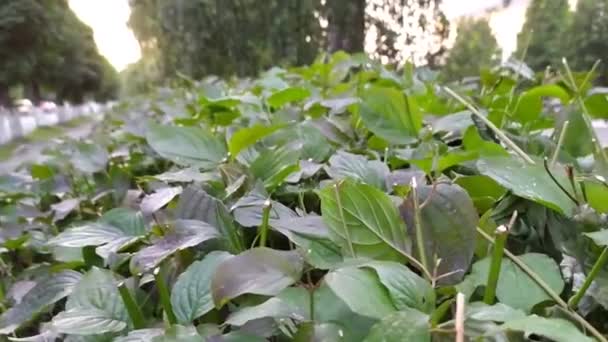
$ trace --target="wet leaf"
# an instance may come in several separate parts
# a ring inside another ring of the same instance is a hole
[[[543,167],[542,162],[538,162],[534,165],[528,164],[521,160],[514,158],[483,158],[476,163],[480,173],[488,176],[501,185],[515,194],[546,206],[563,214],[569,215],[573,212],[575,205],[559,188],[552,180]],[[551,171],[556,178],[565,188],[569,188],[567,180],[563,171],[555,170]]]

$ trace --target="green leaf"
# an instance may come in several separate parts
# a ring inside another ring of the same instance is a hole
[[[514,111],[514,118],[521,123],[529,123],[539,118],[543,108],[543,97],[552,97],[560,99],[563,104],[567,104],[570,99],[569,94],[561,86],[554,84],[547,84],[528,89],[520,96]]]
[[[351,178],[376,187],[382,190],[386,188],[385,180],[390,171],[387,165],[377,160],[368,160],[366,157],[349,153],[343,151],[339,151],[329,159],[329,166],[326,171],[332,179],[339,180],[347,178]]]
[[[232,207],[234,218],[241,226],[248,227],[256,227],[262,224],[263,211],[264,203],[268,198],[259,193],[254,190],[254,191],[239,199]],[[295,212],[281,203],[276,201],[271,201],[270,220],[275,220],[293,218],[297,217]]]
[[[482,302],[468,303],[466,309],[466,315],[467,319],[471,319],[479,321],[484,321],[505,322],[525,318],[526,314],[521,310],[515,309],[502,303],[497,303],[493,305],[488,305]]]
[[[423,312],[430,313],[435,309],[435,293],[430,283],[429,283],[405,266],[396,262],[380,261],[371,261],[360,266],[374,269],[378,276],[380,281],[387,289],[394,305],[399,310],[410,308],[416,309]]]
[[[75,149],[72,155],[72,159],[71,160],[75,168],[80,171],[86,173],[93,173],[101,171],[105,169],[109,157],[107,151],[101,146],[95,144],[77,143],[74,147]]]
[[[162,336],[157,336],[152,338],[151,342],[199,342],[203,340],[201,336],[198,333],[197,329],[193,326],[189,326],[173,325],[168,328]]]
[[[305,88],[299,87],[289,87],[275,92],[267,99],[267,103],[274,108],[280,108],[286,104],[292,102],[298,102],[308,98],[311,94],[309,90]]]
[[[333,271],[327,274],[324,278],[325,281],[335,294],[346,303],[351,310],[356,313],[368,317],[380,319],[393,312],[397,311],[387,290],[380,281],[378,277],[373,271],[354,267],[345,267]]]
[[[409,253],[411,242],[406,232],[403,221],[399,217],[397,209],[390,198],[385,193],[370,185],[355,183],[357,182],[347,179],[336,184],[327,186],[320,192],[322,216],[329,229],[333,232],[337,243],[348,248],[354,244],[367,245],[372,245],[384,242],[394,249],[403,253]]]
[[[152,245],[142,249],[134,255],[130,263],[131,272],[135,274],[150,270],[155,267],[166,258],[179,251],[187,248],[196,246],[208,240],[221,237],[216,228],[204,222],[195,220],[177,220],[173,223],[172,230]]]
[[[493,204],[497,201],[505,194],[506,190],[491,178],[483,175],[475,175],[471,176],[467,176],[457,177],[454,182],[467,191],[479,212],[485,212],[495,205]]]
[[[205,222],[216,228],[226,240],[227,244],[228,250],[234,253],[238,253],[244,249],[242,240],[238,230],[234,223],[234,221],[225,205],[219,200],[215,198],[196,186],[190,186],[184,190],[180,196],[177,209],[177,216],[181,219],[197,220]]]
[[[137,236],[146,234],[146,230],[144,220],[141,212],[135,211],[125,208],[115,208],[107,212],[101,217],[100,221],[111,225],[118,228],[127,235],[133,236]]]
[[[116,252],[125,247],[143,238],[145,234],[145,227],[141,213],[124,208],[117,208],[111,210],[104,214],[98,222],[89,223],[81,226],[69,229],[48,241],[48,244],[53,246],[70,247],[102,246],[95,251],[100,255],[105,258],[112,252]]]
[[[414,309],[406,309],[401,311],[393,313],[385,317],[378,323],[373,326],[369,335],[365,338],[364,342],[395,342],[399,341],[418,342],[431,342],[431,330],[428,316]]]
[[[258,179],[262,180],[266,189],[270,191],[283,183],[290,174],[299,170],[299,152],[293,149],[289,146],[283,146],[278,148],[265,150],[250,164],[250,172]]]
[[[590,342],[595,340],[586,336],[582,332],[578,330],[574,324],[566,320],[558,318],[546,318],[535,315],[532,315],[527,317],[510,321],[505,323],[500,327],[505,330],[523,331],[527,338],[531,335],[543,336],[557,342],[570,342],[574,341],[581,342]]]
[[[248,250],[236,256],[231,257],[219,264],[213,276],[211,285],[213,300],[217,307],[222,307],[230,300],[246,293],[270,296],[277,294],[286,287],[293,284],[299,280],[304,266],[302,257],[295,251],[280,251],[262,247]]]
[[[194,166],[207,169],[213,169],[226,157],[227,153],[224,144],[210,133],[201,128],[169,126],[154,124],[150,124],[146,138],[151,147],[161,156],[179,165],[186,166]]]
[[[441,260],[437,271],[437,275],[446,275],[437,282],[441,284],[453,284],[461,280],[468,269],[474,255],[478,217],[477,212],[468,194],[460,186],[442,183],[434,186],[417,186],[418,204],[427,203],[420,211],[420,216],[426,255],[427,260],[434,265],[436,258]],[[416,232],[413,193],[411,192],[400,208],[402,217],[406,224],[409,233],[414,239]]]
[[[192,263],[177,279],[171,293],[171,301],[173,309],[179,323],[184,324],[189,324],[195,319],[211,311],[214,307],[211,291],[211,279],[218,265],[222,262],[230,257],[229,253],[216,251],[218,252],[212,252],[204,257],[203,260]]]
[[[130,320],[126,309],[118,291],[117,284],[114,274],[110,271],[94,267],[82,277],[80,281],[74,288],[72,293],[68,298],[65,308],[67,312],[94,310],[102,312],[104,317],[130,325]],[[95,329],[94,323],[86,324],[86,326],[84,321],[81,330],[87,327],[91,329]]]
[[[155,337],[160,336],[164,333],[163,329],[152,328],[150,329],[142,329],[130,331],[127,336],[123,336],[115,338],[112,342],[147,342],[151,341]]]
[[[598,231],[589,233],[582,233],[593,240],[596,245],[601,246],[608,246],[608,229],[603,229]]]
[[[270,135],[280,129],[286,126],[284,125],[279,125],[265,126],[258,124],[250,127],[242,128],[235,132],[230,139],[228,146],[230,154],[234,159],[239,153],[239,152],[253,145],[258,142],[265,137]]]
[[[69,247],[99,246],[125,237],[124,232],[117,228],[104,223],[96,223],[94,222],[66,230],[49,241],[48,244],[56,246]]]
[[[119,332],[125,329],[128,325],[123,321],[114,319],[108,312],[92,308],[82,309],[78,308],[59,313],[53,318],[52,323],[53,327],[59,332],[67,334],[82,335],[95,335],[113,332]]]
[[[173,200],[177,196],[182,192],[182,187],[168,187],[159,189],[155,191],[155,192],[144,197],[141,202],[140,207],[143,213],[148,214],[154,213],[159,210]]]
[[[310,316],[310,295],[306,289],[297,287],[295,288],[287,288],[275,297],[269,299],[263,303],[255,306],[245,307],[233,313],[226,319],[225,323],[236,326],[242,326],[251,321],[258,319],[269,317],[275,319],[292,319],[298,322],[306,321]]]
[[[81,278],[81,274],[72,270],[67,270],[56,274],[41,278],[34,287],[29,290],[23,297],[19,303],[5,312],[0,317],[0,334],[11,334],[24,323],[34,318],[39,313],[43,311],[49,306],[69,295]]]
[[[361,119],[367,128],[375,134],[394,144],[408,144],[417,140],[418,132],[422,125],[422,118],[415,102],[409,97],[406,98],[402,92],[393,88],[386,88],[375,86],[367,90],[362,96],[363,100],[360,106],[360,111]]]
[[[523,310],[528,312],[537,304],[541,302],[551,300],[548,294],[531,278],[515,264],[511,260],[504,258],[502,262],[496,293],[496,297],[503,303],[513,308]],[[543,254],[529,253],[518,257],[548,284],[553,291],[560,294],[565,286],[558,266],[554,260]],[[456,287],[463,293],[471,293],[466,288],[474,288],[481,285],[485,285],[487,281],[490,263],[490,258],[486,258],[475,263],[471,274],[466,277],[464,282]]]
[[[537,161],[535,165],[531,165],[521,160],[514,158],[484,158],[477,161],[477,168],[481,174],[488,176],[507,189],[511,190],[514,194],[546,206],[563,214],[569,215],[573,212],[575,205],[568,197],[552,180],[544,168],[541,162]],[[563,170],[553,169],[552,173],[564,188],[569,188],[568,183]]]

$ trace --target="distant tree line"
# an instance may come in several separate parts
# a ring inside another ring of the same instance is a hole
[[[439,65],[445,53],[449,29],[448,22],[439,7],[441,0],[197,0],[130,0],[131,14],[129,24],[136,36],[142,49],[143,59],[123,73],[124,79],[128,80],[128,87],[135,91],[141,91],[180,73],[196,78],[211,74],[223,76],[249,76],[275,65],[301,65],[310,63],[323,52],[334,52],[340,50],[353,53],[365,51],[387,63],[399,62],[413,57],[420,63]]]
[[[562,67],[562,58],[566,58],[571,68],[576,71],[588,71],[598,59],[603,60],[596,71],[600,84],[608,82],[608,0],[578,0],[575,11],[570,11],[568,0],[531,0],[527,9],[525,22],[517,38],[517,49],[514,54],[514,58],[523,59],[534,71],[543,72],[549,68],[555,70]],[[465,19],[458,22],[457,38],[447,57],[443,75],[453,80],[478,74],[480,68],[487,68],[495,64],[500,54],[499,48],[486,19]]]
[[[73,102],[81,102],[87,97],[94,97],[100,100],[116,97],[120,85],[117,73],[105,58],[99,53],[93,38],[93,33],[90,27],[81,22],[71,10],[67,0],[1,0],[0,5],[0,105],[6,106],[11,104],[10,94],[11,89],[22,88],[24,95],[36,103],[44,97],[52,97],[57,101],[67,100]]]

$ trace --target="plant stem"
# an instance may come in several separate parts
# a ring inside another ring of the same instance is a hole
[[[517,154],[523,159],[527,162],[531,164],[535,164],[534,160],[529,156],[497,127],[488,119],[476,108],[471,104],[463,98],[448,87],[444,87],[444,90],[450,95],[464,105],[496,134],[502,142],[513,150]]]
[[[568,302],[568,306],[573,309],[576,309],[580,301],[600,271],[604,266],[608,260],[608,247],[605,247],[589,273],[585,279],[584,283],[574,296],[570,298]]]
[[[143,329],[145,326],[145,320],[140,308],[135,301],[132,296],[125,282],[123,280],[118,286],[119,293],[127,310],[129,316],[133,324],[134,329]]]
[[[572,86],[576,92],[576,99],[582,111],[582,117],[584,122],[591,134],[596,152],[603,159],[604,165],[608,165],[608,156],[602,147],[600,143],[599,137],[597,133],[593,127],[587,107],[582,99],[581,88],[583,88],[589,80],[591,75],[596,69],[601,61],[596,61],[591,69],[587,74],[583,82],[580,87],[577,86],[573,76],[572,72],[566,59],[564,58],[562,62],[566,70],[567,75],[570,81]]]
[[[259,228],[259,234],[260,238],[259,245],[261,247],[266,247],[269,225],[270,212],[272,207],[272,203],[268,198],[264,203],[263,207],[263,211],[262,222]]]
[[[419,206],[417,190],[417,182],[415,177],[413,177],[411,183],[412,198],[414,207],[414,221],[416,233],[416,245],[419,256],[420,261],[424,269],[428,270],[429,266],[427,257],[426,253],[425,242],[423,234],[422,224],[420,214],[421,210]],[[426,279],[430,281],[432,279]]]
[[[495,241],[488,278],[483,299],[485,304],[492,305],[494,302],[496,290],[500,274],[503,256],[504,248],[508,235],[508,229],[503,224],[495,230]]]
[[[171,325],[177,324],[177,320],[172,308],[169,291],[165,281],[165,279],[161,265],[154,270],[154,276],[157,289],[158,289],[160,300],[168,320]]]
[[[550,166],[554,166],[558,158],[561,147],[563,144],[569,124],[568,120],[563,123],[563,124],[558,141],[558,143],[551,159]]]
[[[451,299],[447,300],[440,304],[433,312],[430,317],[430,324],[432,328],[438,327],[437,326],[441,320],[445,315],[450,308],[455,299]]]
[[[458,292],[456,298],[456,304],[455,325],[456,337],[455,342],[464,342],[464,335],[465,329],[464,325],[465,319],[465,294]]]
[[[571,310],[568,305],[556,292],[552,290],[550,286],[538,275],[522,261],[516,256],[506,249],[504,249],[504,254],[542,288],[547,294],[550,297],[561,307],[575,320],[581,324],[586,329],[597,339],[602,342],[608,342],[608,340],[592,325],[576,312]],[[480,228],[476,227],[478,233],[489,242],[493,244],[495,243],[494,239]]]

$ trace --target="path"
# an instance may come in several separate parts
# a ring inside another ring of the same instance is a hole
[[[13,151],[12,157],[7,160],[0,161],[0,175],[15,171],[18,167],[25,163],[32,162],[42,163],[49,157],[41,153],[53,143],[52,141],[39,141],[41,142],[25,143]],[[81,139],[87,137],[91,132],[97,122],[93,120],[84,123],[76,127],[64,127],[62,136],[74,139]]]

